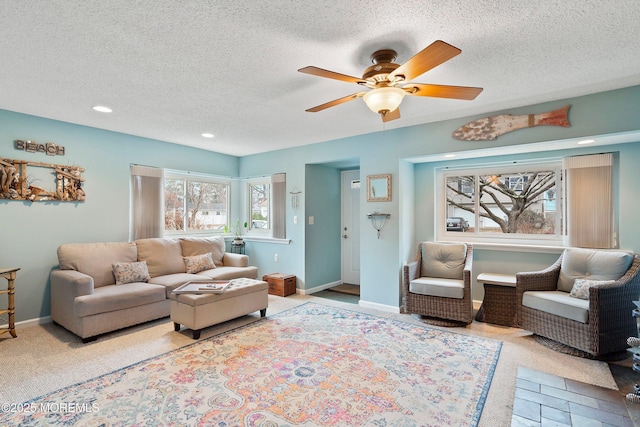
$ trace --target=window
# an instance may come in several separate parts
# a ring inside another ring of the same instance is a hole
[[[164,186],[164,226],[166,234],[193,234],[216,231],[222,232],[224,226],[228,224],[229,198],[229,190],[230,186],[228,180],[218,179],[212,176],[199,175],[172,171],[165,173]]]
[[[286,209],[286,174],[282,173],[277,173],[270,176],[247,180],[247,214],[250,219],[248,222],[249,235],[282,239],[286,237],[285,213]]]
[[[249,206],[249,218],[250,216],[249,228],[252,230],[266,231],[271,229],[270,216],[271,208],[270,209],[271,194],[271,180],[253,180],[248,182]]]
[[[561,162],[538,164],[524,164],[520,166],[500,166],[458,171],[442,170],[438,176],[442,187],[439,206],[436,216],[438,223],[437,233],[441,238],[466,239],[470,237],[502,241],[511,239],[536,241],[543,240],[558,243],[562,242],[562,211],[558,208],[562,205],[556,202],[561,186]]]

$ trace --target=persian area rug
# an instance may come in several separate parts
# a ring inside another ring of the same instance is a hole
[[[477,426],[501,350],[501,342],[312,303],[306,303],[275,315],[38,398],[24,403],[12,413],[0,411],[0,425],[43,426],[140,426],[144,425],[199,426]]]

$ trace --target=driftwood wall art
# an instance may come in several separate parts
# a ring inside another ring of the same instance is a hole
[[[0,158],[0,199],[36,201],[85,201],[85,193],[82,187],[84,180],[82,176],[83,168],[77,166],[59,165],[46,163],[7,159]],[[44,188],[33,184],[35,180],[30,174],[33,168],[41,168],[50,169],[49,173],[55,177],[55,190],[48,191]]]
[[[457,129],[452,134],[453,138],[460,140],[473,141],[494,140],[499,136],[517,130],[537,126],[554,126],[571,127],[567,117],[569,106],[567,105],[559,109],[545,113],[522,115],[502,115],[487,117],[473,121]]]

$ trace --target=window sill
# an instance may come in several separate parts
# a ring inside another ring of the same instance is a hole
[[[268,237],[256,236],[243,236],[243,241],[278,244],[289,245],[292,241],[289,239],[284,239]],[[233,237],[225,237],[225,240],[228,241],[233,240]]]
[[[500,251],[518,252],[539,253],[553,253],[560,254],[567,248],[565,246],[555,245],[527,244],[505,243],[485,242],[466,240],[465,243],[472,244],[474,249]]]

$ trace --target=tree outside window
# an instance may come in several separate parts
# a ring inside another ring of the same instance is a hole
[[[493,173],[483,173],[452,175],[447,176],[445,180],[446,192],[446,214],[448,218],[463,218],[470,224],[466,232],[485,233],[557,235],[559,220],[556,201],[556,188],[558,171],[552,168],[540,171],[532,170],[522,172],[513,170],[502,172],[498,170]],[[475,197],[476,192],[480,197]]]
[[[214,230],[222,230],[227,223],[229,183],[210,181],[203,178],[188,178],[170,177],[165,179],[164,195],[165,203],[165,232],[174,232],[195,233]]]
[[[270,198],[271,186],[270,182],[249,182],[249,189],[250,211],[250,228],[253,230],[270,230]]]

